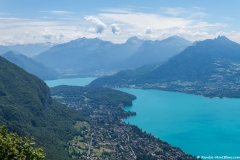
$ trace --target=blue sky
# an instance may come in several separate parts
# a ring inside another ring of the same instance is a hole
[[[140,0],[123,0],[119,1],[113,0],[89,0],[85,1],[79,0],[71,0],[67,1],[59,0],[0,0],[0,44],[4,45],[32,43],[42,43],[46,42],[61,43],[67,42],[71,40],[84,37],[91,38],[97,37],[101,39],[111,41],[115,43],[124,43],[130,36],[138,36],[139,38],[151,40],[162,39],[175,35],[183,37],[191,41],[202,40],[216,37],[219,35],[224,35],[234,41],[240,43],[240,21],[238,20],[240,4],[240,0],[233,0],[229,1],[223,0],[203,0],[199,1],[187,0],[167,0]]]

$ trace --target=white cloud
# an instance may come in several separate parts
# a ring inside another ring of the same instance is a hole
[[[59,11],[55,10],[53,11],[49,11],[50,13],[57,14],[72,14],[72,12],[64,11]]]
[[[120,8],[100,9],[98,14],[90,16],[86,16],[81,18],[76,14],[72,14],[66,20],[65,14],[70,14],[71,12],[54,10],[42,12],[47,14],[41,16],[43,17],[49,14],[58,14],[62,18],[34,19],[10,18],[6,15],[0,16],[0,26],[1,28],[0,33],[1,37],[0,42],[3,45],[20,43],[18,44],[31,43],[43,43],[47,41],[55,43],[62,43],[82,37],[92,38],[96,37],[116,43],[123,43],[131,36],[137,36],[141,38],[150,40],[163,39],[175,35],[180,36],[192,41],[201,40],[208,38],[216,38],[219,34],[224,35],[240,44],[240,34],[239,30],[235,31],[231,31],[231,24],[216,23],[212,23],[209,19],[205,9],[194,7],[188,9],[184,8],[163,8],[158,12],[153,13],[147,12],[135,12],[133,8]],[[231,19],[227,17],[218,17],[220,18]]]
[[[215,29],[218,28],[225,28],[229,26],[227,24],[217,23],[210,23],[202,21],[203,22],[198,22],[188,26],[188,28],[192,28],[190,29],[195,30],[201,31],[204,30],[206,31],[210,29],[215,28]]]
[[[112,33],[116,34],[120,34],[121,32],[121,31],[118,25],[114,23],[112,25],[111,23]]]
[[[61,31],[59,35],[59,40],[62,40],[64,37],[64,35]]]
[[[96,32],[100,34],[107,28],[107,25],[97,18],[92,16],[87,16],[89,17],[85,17],[85,20],[90,21],[95,24],[96,24]]]
[[[60,10],[52,10],[48,11],[38,11],[44,13],[48,13],[60,15],[69,14],[73,14],[73,12],[71,12]]]
[[[65,37],[63,33],[61,32],[53,32],[48,28],[44,28],[41,32],[42,37],[47,41],[52,41],[59,42],[60,41]]]
[[[182,18],[165,17],[155,14],[137,13],[133,12],[135,13],[123,14],[109,13],[105,13],[98,15],[103,19],[105,19],[109,21],[116,21],[130,25],[135,28],[141,28],[142,30],[150,26],[153,29],[163,29],[180,26],[187,25],[191,23],[191,20],[187,20]]]
[[[149,39],[153,40],[166,38],[170,36],[178,35],[183,37],[192,41],[201,40],[205,38],[214,38],[214,36],[218,36],[214,32],[220,31],[222,29],[229,27],[227,24],[219,23],[210,23],[202,20],[209,15],[204,12],[204,8],[193,7],[189,9],[181,8],[162,8],[162,12],[160,14],[148,13],[134,12],[132,11],[124,12],[120,10],[118,14],[118,10],[110,9],[115,12],[111,12],[101,13],[97,16],[106,22],[110,22],[112,21],[116,22],[121,25],[121,34],[127,38],[131,35],[133,36],[137,35],[143,39]]]
[[[153,32],[153,30],[149,27],[145,30],[145,34],[152,34]]]
[[[90,27],[89,27],[86,31],[90,33],[97,33],[96,28]]]
[[[90,34],[86,34],[88,33],[83,29],[86,27],[82,26],[78,28],[77,24],[74,23],[77,21],[71,21],[71,23],[67,23],[59,21],[52,21],[48,20],[48,21],[43,20],[27,19],[17,18],[1,17],[0,15],[0,26],[2,27],[0,30],[1,39],[0,40],[0,45],[12,45],[16,44],[37,43],[43,43],[49,41],[55,43],[63,43],[81,37],[89,37],[93,38],[94,37]]]
[[[188,18],[186,19],[201,20],[203,18],[208,16],[209,15],[205,12],[203,12],[204,8],[197,7],[185,8],[178,7],[174,8],[168,7],[161,7],[160,9],[160,13],[167,16],[168,18],[169,16],[176,17],[185,17],[185,19]]]
[[[160,9],[164,15],[165,14],[172,16],[178,16],[182,14],[187,12],[187,10],[183,8],[178,7],[174,8],[168,7],[160,7]]]
[[[240,44],[240,32],[234,31],[230,31],[232,32],[218,32],[217,34],[222,36],[226,36],[227,37],[233,41],[234,41]]]
[[[55,35],[51,32],[49,28],[44,28],[41,33],[43,38],[47,40],[51,40],[55,38]]]

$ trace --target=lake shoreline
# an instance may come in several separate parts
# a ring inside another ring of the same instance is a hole
[[[129,123],[137,126],[148,133],[150,133],[156,137],[162,139],[162,140],[167,142],[173,146],[176,146],[180,148],[186,152],[187,153],[194,155],[210,155],[210,153],[197,153],[189,151],[191,150],[185,149],[181,145],[177,145],[176,143],[173,143],[166,138],[164,138],[169,136],[162,136],[158,134],[155,133],[157,132],[153,132],[153,129],[149,129],[149,128],[144,126],[144,125],[141,125],[139,121],[147,117],[143,117],[139,111],[138,112],[139,106],[137,106],[136,101],[138,101],[140,97],[132,92],[128,92],[127,90],[134,90],[129,88],[121,89],[117,88],[122,91],[126,91],[126,92],[134,95],[138,97],[134,102],[133,100],[133,106],[132,106],[128,108],[125,107],[124,110],[127,111],[133,111],[137,113],[137,116],[130,117],[126,119],[122,120],[126,123],[130,122]],[[226,98],[212,98],[214,99],[203,97],[204,96],[199,96],[188,94],[183,93],[179,92],[174,92],[155,90],[151,90],[149,91],[162,92],[165,94],[169,93],[170,94],[174,94],[185,95],[191,98],[188,99],[190,99],[195,96],[206,101],[216,100],[225,101],[233,100],[235,101],[239,101],[239,99],[233,98],[234,99]],[[219,156],[230,155],[226,153],[223,155],[219,152],[213,155],[214,156]],[[145,125],[148,126],[146,125],[151,125],[152,122],[149,122],[148,124],[144,122]],[[139,89],[141,92],[148,91],[148,90]],[[198,120],[198,123],[201,123],[201,120]],[[219,128],[222,130],[224,130],[224,128]],[[142,113],[146,113],[148,111],[146,111]],[[224,132],[228,133],[227,132],[226,129]],[[201,139],[201,134],[199,138]],[[210,111],[213,112],[214,112],[214,110]],[[172,134],[175,134],[174,131]],[[203,151],[206,152],[207,150]],[[138,89],[135,89],[136,91]],[[193,141],[193,143],[192,146],[194,143]],[[230,156],[232,155],[231,153]],[[156,110],[155,112],[157,112]],[[151,117],[150,115],[149,117]],[[221,120],[220,118],[219,120]],[[145,121],[144,119],[143,121]],[[217,123],[216,125],[218,125]],[[172,133],[168,133],[170,134]],[[236,155],[235,153],[234,155]],[[180,113],[180,110],[179,111]],[[180,132],[179,133],[180,135]]]
[[[240,112],[239,109],[240,99],[236,98],[211,98],[200,95],[196,95],[187,93],[154,89],[148,89],[118,88],[114,88],[137,96],[137,100],[133,100],[133,106],[129,108],[125,107],[122,109],[137,112],[137,116],[132,116],[122,121],[135,125],[148,133],[152,134],[154,137],[158,137],[162,140],[172,145],[181,148],[184,152],[199,156],[203,155],[218,156],[237,156],[238,152],[236,148],[240,148],[240,138],[237,137],[240,133],[240,128],[236,125],[240,123],[239,116]]]

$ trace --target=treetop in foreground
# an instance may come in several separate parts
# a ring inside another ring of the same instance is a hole
[[[26,136],[24,139],[20,137],[15,133],[7,133],[7,127],[5,126],[0,126],[0,159],[5,160],[20,160],[18,159],[25,160],[43,160],[45,156],[45,153],[44,153],[42,148],[35,148],[32,146],[36,143],[33,142],[33,138],[29,139]]]

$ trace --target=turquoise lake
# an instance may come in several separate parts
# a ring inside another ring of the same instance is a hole
[[[87,78],[73,78],[65,79],[49,80],[45,81],[46,84],[50,87],[52,87],[60,85],[64,85],[79,86],[83,86],[87,85],[91,82],[97,78],[94,77],[91,77]]]
[[[217,98],[212,99],[199,96],[175,92],[168,92],[156,90],[127,89],[123,88],[117,90],[120,90],[137,96],[137,99],[133,101],[133,106],[124,108],[127,110],[134,111],[138,114],[123,121],[136,125],[143,130],[163,140],[176,147],[180,148],[187,153],[197,156],[240,156],[240,99],[235,99],[225,98],[221,99]],[[78,79],[68,79],[67,85],[75,85],[82,86],[81,79]],[[50,86],[65,84],[63,80],[59,79],[60,80],[44,81]],[[91,79],[87,79],[89,84]]]

